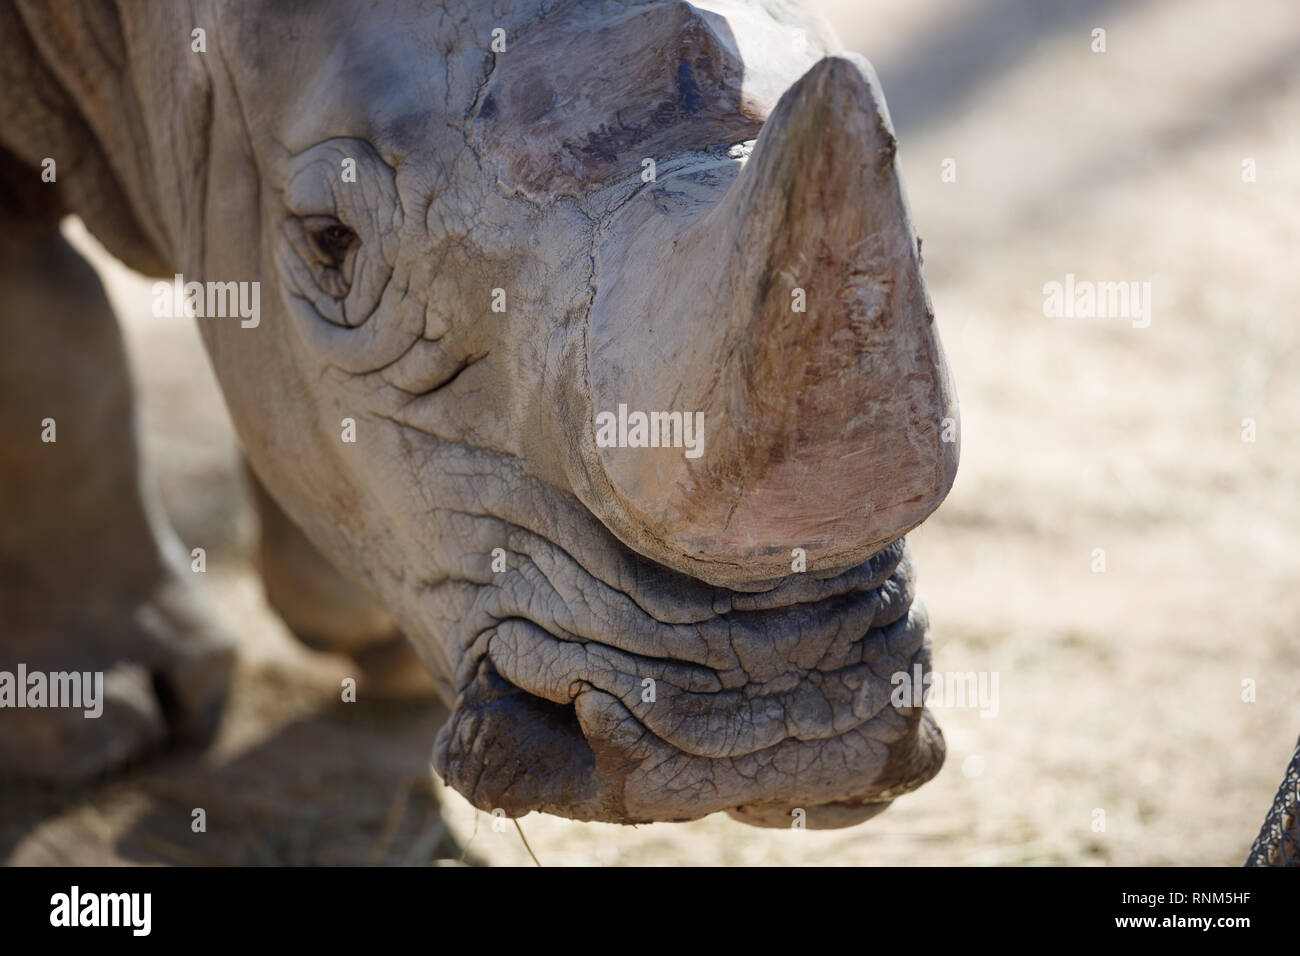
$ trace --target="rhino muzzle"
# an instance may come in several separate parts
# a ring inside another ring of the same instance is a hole
[[[942,736],[922,708],[892,697],[897,675],[929,670],[926,616],[912,596],[913,570],[901,540],[850,572],[828,577],[809,575],[768,592],[734,592],[676,580],[674,585],[705,597],[677,622],[657,620],[639,606],[636,593],[600,600],[603,617],[622,626],[603,628],[548,597],[545,584],[476,635],[466,683],[435,747],[435,769],[480,809],[516,816],[535,810],[582,819],[626,823],[693,819],[721,809],[756,825],[789,826],[794,812],[804,809],[809,827],[837,827],[864,820],[935,774],[943,760]],[[659,587],[650,570],[647,591]]]

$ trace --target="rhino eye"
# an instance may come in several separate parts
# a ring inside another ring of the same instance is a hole
[[[316,254],[320,263],[328,267],[339,268],[343,266],[351,249],[358,241],[355,233],[339,221],[324,217],[308,222],[308,233],[313,250]]]
[[[304,219],[305,234],[310,250],[317,282],[322,291],[333,298],[341,299],[347,296],[352,280],[352,266],[355,251],[361,243],[355,232],[335,218],[327,216],[314,216]]]

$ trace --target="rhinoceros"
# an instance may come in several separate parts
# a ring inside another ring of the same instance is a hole
[[[233,639],[213,623],[140,459],[122,340],[96,278],[59,235],[59,216],[76,213],[114,257],[159,281],[154,305],[194,315],[276,536],[265,550],[281,593],[311,596],[294,614],[359,629],[358,647],[395,626],[407,637],[451,710],[431,757],[443,780],[482,810],[626,823],[688,820],[719,811],[758,825],[836,827],[863,821],[936,774],[944,755],[941,733],[916,696],[896,695],[898,676],[929,672],[928,626],[903,538],[944,500],[958,468],[957,407],[900,181],[895,137],[877,77],[866,59],[843,51],[826,23],[787,0],[672,2],[414,0],[157,4],[134,0],[0,0],[0,300],[3,386],[0,667],[106,673],[102,718],[49,708],[0,710],[0,762],[8,774],[59,779],[106,771],[168,738],[202,739],[218,718],[233,659]],[[306,565],[276,550],[293,537],[352,584],[294,588]]]

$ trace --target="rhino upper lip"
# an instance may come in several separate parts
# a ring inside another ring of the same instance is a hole
[[[888,683],[889,673],[876,673],[872,666],[884,657],[890,628],[905,620],[911,603],[887,592],[887,583],[869,591],[854,592],[788,608],[720,614],[714,621],[744,640],[764,640],[761,630],[774,632],[774,643],[798,644],[782,631],[822,632],[815,662],[806,649],[797,663],[775,654],[781,673],[751,678],[743,666],[722,671],[690,661],[652,657],[620,648],[618,634],[580,635],[521,616],[502,619],[485,633],[485,658],[500,676],[523,691],[564,706],[588,690],[598,690],[618,700],[646,731],[687,754],[715,758],[735,757],[761,750],[787,739],[814,740],[838,735],[872,719],[889,700],[879,693],[879,681]]]

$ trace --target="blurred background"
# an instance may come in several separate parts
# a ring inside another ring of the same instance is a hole
[[[1300,729],[1300,333],[1300,8],[1294,0],[815,0],[846,44],[874,61],[889,102],[930,288],[962,407],[962,464],[951,498],[912,538],[939,671],[998,673],[997,709],[936,707],[950,752],[938,778],[867,824],[845,831],[756,830],[717,815],[691,824],[618,827],[529,815],[520,826],[541,864],[1240,864],[1262,822]],[[257,534],[226,413],[192,325],[150,317],[148,283],[114,263],[71,221],[67,231],[99,266],[124,323],[140,385],[144,436],[180,537],[209,551],[204,585],[246,644],[232,706],[216,746],[205,754],[176,754],[93,789],[25,803],[0,823],[0,853],[12,863],[423,863],[465,847],[476,862],[532,865],[518,829],[499,826],[429,778],[428,755],[442,713],[432,703],[337,703],[348,661],[302,649],[266,607],[250,564]],[[1151,282],[1150,327],[1116,318],[1045,318],[1043,286],[1072,274],[1079,280]],[[208,834],[189,832],[193,806],[208,808]]]

